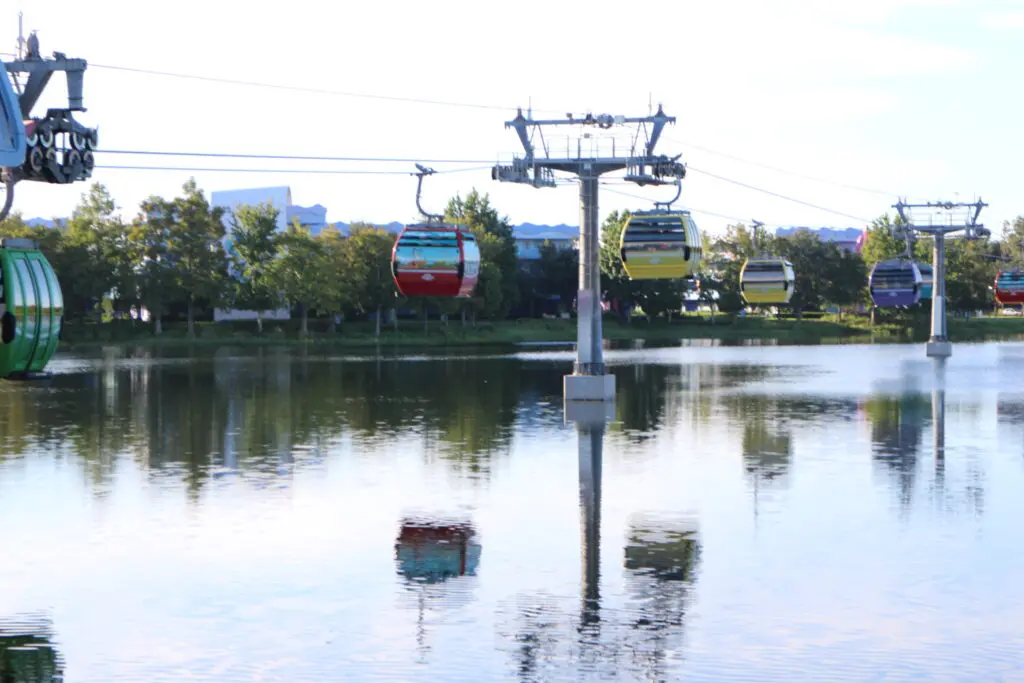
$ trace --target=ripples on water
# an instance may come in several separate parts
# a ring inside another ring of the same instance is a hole
[[[571,351],[531,351],[511,356],[427,355],[386,358],[268,349],[166,354],[116,352],[58,359],[48,384],[0,384],[0,423],[5,445],[0,462],[0,618],[0,681],[66,681],[581,680],[1024,680],[1020,535],[1024,462],[1024,354],[1014,345],[961,345],[943,372],[924,359],[921,346],[765,346],[632,349],[607,353],[620,388],[613,421],[600,434],[564,424],[560,392]]]

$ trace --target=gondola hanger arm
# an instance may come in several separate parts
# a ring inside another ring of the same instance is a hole
[[[422,183],[424,176],[434,174],[435,171],[420,164],[416,163],[417,173],[410,174],[417,177],[418,181],[417,185],[416,202],[417,210],[429,221],[433,221],[442,222],[444,219],[443,215],[431,214],[425,211],[421,204]]]

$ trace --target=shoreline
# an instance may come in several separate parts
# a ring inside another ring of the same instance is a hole
[[[576,319],[523,319],[462,325],[458,320],[445,323],[432,320],[426,332],[421,321],[402,321],[397,332],[390,325],[382,328],[380,337],[375,337],[372,323],[358,322],[341,324],[334,335],[315,329],[312,320],[310,337],[300,338],[297,321],[266,321],[264,335],[258,335],[254,323],[197,323],[195,338],[187,338],[185,324],[166,324],[162,336],[154,336],[148,325],[95,324],[91,325],[73,324],[68,326],[58,348],[67,351],[111,346],[171,348],[178,347],[269,346],[323,347],[341,349],[461,347],[545,348],[574,345],[576,338]],[[603,323],[605,340],[611,342],[636,342],[669,343],[692,339],[740,342],[757,340],[791,344],[923,343],[927,338],[927,327],[912,327],[910,322],[887,322],[871,327],[866,317],[847,315],[841,322],[834,316],[805,320],[721,317],[715,322],[696,316],[684,316],[671,322],[663,320],[648,322],[641,320],[626,324],[608,317]],[[950,341],[991,341],[1024,334],[1024,318],[949,319]]]

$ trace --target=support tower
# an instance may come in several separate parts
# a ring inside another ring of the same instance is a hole
[[[987,205],[979,199],[975,203],[935,202],[911,204],[901,200],[894,206],[907,229],[934,237],[933,252],[933,282],[931,331],[929,340],[926,345],[926,356],[933,358],[949,358],[952,353],[952,345],[948,339],[946,319],[945,254],[945,235],[963,231],[965,239],[980,239],[990,236],[990,231],[976,221],[981,211]]]
[[[521,183],[538,187],[555,187],[555,171],[575,175],[579,181],[580,217],[577,357],[572,375],[565,376],[563,388],[565,401],[613,402],[615,398],[615,377],[607,372],[603,359],[603,343],[599,248],[598,184],[601,176],[609,172],[626,170],[625,179],[640,185],[659,185],[673,183],[685,176],[685,165],[678,162],[679,155],[672,157],[654,154],[655,147],[666,123],[675,123],[675,117],[666,116],[660,104],[657,113],[646,117],[630,117],[588,113],[580,119],[568,113],[565,119],[536,120],[519,109],[516,118],[505,123],[506,128],[514,128],[524,149],[524,156],[514,158],[511,165],[496,165],[492,170],[492,180]],[[545,141],[541,127],[582,126],[584,131],[574,144],[566,140],[564,148],[553,149],[555,143]],[[595,137],[589,130],[604,130],[627,125],[637,125],[636,134],[620,145],[615,138]],[[533,135],[539,133],[541,149],[535,149]]]

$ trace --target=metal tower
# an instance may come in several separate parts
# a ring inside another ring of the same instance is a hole
[[[579,178],[580,191],[579,290],[577,300],[578,335],[576,360],[573,374],[565,376],[563,388],[566,401],[615,401],[615,376],[606,373],[602,347],[603,342],[599,253],[598,181],[601,175],[614,171],[626,170],[625,179],[642,186],[673,183],[685,176],[685,166],[677,161],[680,155],[673,157],[655,155],[654,150],[665,124],[675,122],[675,117],[666,116],[659,104],[657,114],[645,117],[629,117],[587,113],[583,118],[574,118],[570,112],[565,119],[535,120],[518,110],[516,118],[505,123],[506,128],[515,128],[524,149],[524,156],[514,158],[511,165],[496,165],[492,170],[492,180],[527,184],[538,188],[555,186],[555,171],[571,174]],[[614,138],[606,140],[585,131],[576,141],[554,150],[553,144],[545,140],[541,126],[579,126],[604,130],[628,124],[637,124],[636,134],[621,147]],[[542,150],[538,151],[533,144],[533,133],[539,133]],[[646,140],[639,139],[642,131]]]
[[[952,353],[952,346],[948,339],[946,319],[945,254],[945,238],[947,234],[963,231],[965,239],[980,239],[990,236],[990,231],[976,221],[981,211],[987,205],[979,199],[975,203],[931,202],[920,204],[909,204],[902,200],[893,205],[905,223],[907,229],[933,236],[933,283],[931,329],[930,338],[926,345],[926,356],[934,358],[948,358]],[[916,224],[913,219],[915,211],[919,213],[921,222]]]

